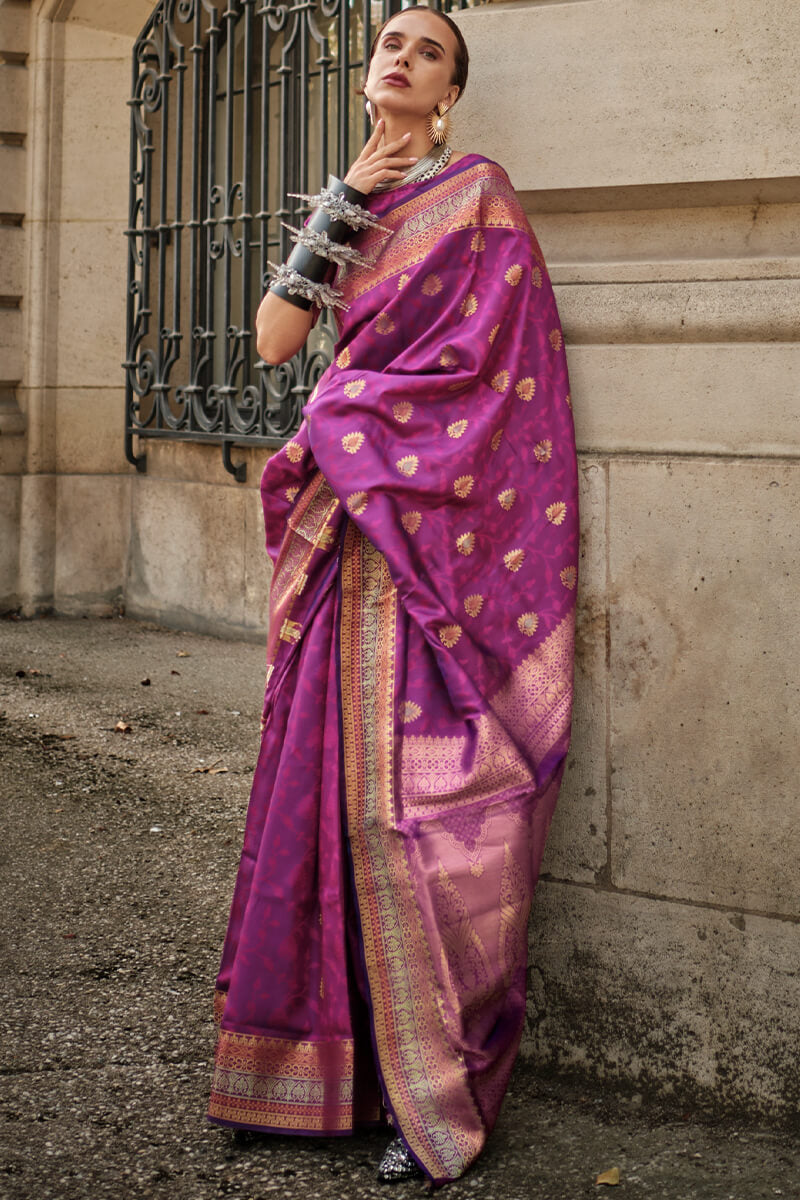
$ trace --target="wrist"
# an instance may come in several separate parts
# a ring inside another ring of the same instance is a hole
[[[295,246],[286,262],[280,267],[268,264],[276,274],[269,290],[299,307],[308,310],[313,304],[345,307],[341,302],[340,294],[330,286],[330,276],[337,265],[368,265],[366,260],[347,244],[359,230],[371,227],[381,228],[362,205],[368,195],[352,185],[331,175],[325,188],[316,196],[289,194],[316,206],[302,230],[286,225],[291,232]]]

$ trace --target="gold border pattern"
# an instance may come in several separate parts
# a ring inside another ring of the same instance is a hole
[[[237,1033],[219,1029],[208,1115],[212,1120],[269,1129],[323,1134],[350,1132],[356,1125],[378,1121],[380,1114],[377,1099],[369,1111],[359,1111],[354,1085],[354,1044],[352,1038],[333,1041],[308,1041]],[[220,1014],[224,1005],[224,993],[217,993],[214,1006]]]
[[[517,742],[528,746],[530,757],[539,763],[569,733],[573,684],[574,611],[569,613],[543,642],[523,660],[491,702],[492,712],[477,719],[475,745],[466,735],[443,737],[406,734],[402,744],[401,792],[405,807],[416,816],[435,815],[445,807],[488,799],[510,790],[531,785],[531,769],[517,748]],[[506,731],[512,728],[516,741]]]
[[[440,183],[438,187],[411,198],[380,218],[382,226],[390,231],[371,230],[359,241],[359,250],[368,261],[367,265],[340,271],[337,280],[347,302],[351,303],[369,290],[424,261],[447,234],[461,229],[501,227],[518,231],[529,240],[534,258],[544,267],[541,251],[507,175],[497,164],[488,161],[477,164]]]
[[[398,600],[384,556],[349,522],[344,540],[342,565],[341,652],[342,714],[346,809],[379,1066],[390,1108],[413,1154],[436,1182],[458,1177],[479,1154],[487,1133],[473,1098],[463,1057],[452,1045],[444,1026],[441,995],[413,889],[403,839],[396,827],[394,777],[395,647]]]

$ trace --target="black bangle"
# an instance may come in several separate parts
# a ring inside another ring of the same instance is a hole
[[[292,230],[298,239],[307,237],[318,249],[311,249],[298,240],[282,269],[276,267],[279,277],[271,285],[269,290],[298,307],[308,311],[314,303],[335,305],[339,295],[329,285],[332,269],[336,261],[365,263],[357,252],[340,250],[361,228],[380,227],[363,205],[368,195],[330,174],[327,187],[317,196],[290,194],[317,206],[303,230]]]

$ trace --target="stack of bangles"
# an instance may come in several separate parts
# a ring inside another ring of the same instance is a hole
[[[383,229],[362,204],[367,195],[331,175],[327,184],[318,195],[290,194],[316,208],[302,230],[283,223],[291,232],[295,246],[286,262],[278,267],[269,261],[268,266],[273,275],[270,291],[297,307],[308,310],[314,305],[347,308],[341,298],[342,293],[332,288],[326,280],[332,264],[344,266],[370,266],[369,260],[346,244],[358,231],[367,228]]]

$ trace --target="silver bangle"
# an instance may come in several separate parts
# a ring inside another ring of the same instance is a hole
[[[323,230],[315,230],[307,226],[301,229],[296,228],[284,222],[280,223],[292,233],[291,241],[304,246],[313,253],[330,261],[345,266],[352,265],[367,267],[372,265],[370,261],[353,248],[331,240],[327,233]]]
[[[372,228],[387,232],[392,232],[377,222],[369,211],[359,205],[346,200],[342,193],[330,191],[327,187],[323,187],[318,195],[310,195],[289,193],[289,197],[301,199],[313,208],[321,208],[334,220],[342,221],[353,229],[358,230],[366,228]]]
[[[336,290],[324,282],[315,282],[308,279],[299,272],[285,263],[278,266],[269,261],[267,265],[273,274],[271,285],[279,284],[286,288],[289,294],[301,296],[311,301],[319,307],[326,307],[348,309],[349,307],[342,299],[342,293]]]

